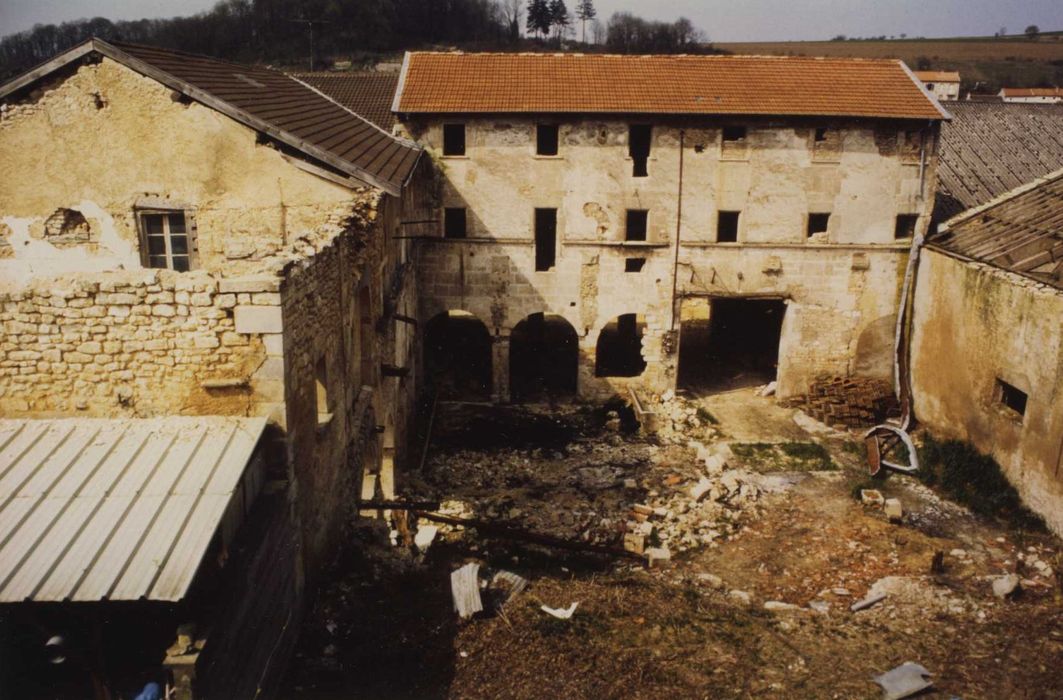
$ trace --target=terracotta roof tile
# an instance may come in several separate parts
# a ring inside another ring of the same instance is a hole
[[[406,54],[395,111],[402,113],[585,113],[837,116],[939,120],[947,116],[900,61],[834,58],[729,56],[642,56],[583,54],[414,53]]]
[[[920,80],[926,82],[960,82],[961,78],[960,73],[953,71],[915,71],[914,74]]]
[[[1063,98],[1063,88],[1008,88],[1006,87],[1001,90],[1004,97],[1050,97]]]

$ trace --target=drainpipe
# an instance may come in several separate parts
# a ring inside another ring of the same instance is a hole
[[[683,188],[684,154],[685,130],[681,129],[679,133],[679,159],[677,205],[677,215],[673,257],[673,266],[671,300],[671,312],[669,330],[674,332],[676,325],[677,312],[676,307],[679,252],[681,235],[682,206]]]

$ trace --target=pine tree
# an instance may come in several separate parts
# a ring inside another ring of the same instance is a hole
[[[576,9],[576,16],[581,22],[581,41],[586,44],[586,22],[593,19],[598,15],[593,4],[593,0],[579,0]]]
[[[563,0],[549,0],[549,17],[550,25],[556,28],[559,45],[565,29],[570,25],[570,20],[567,8]]]
[[[541,35],[546,35],[549,33],[553,23],[549,0],[530,0],[527,12],[527,24],[529,30]]]

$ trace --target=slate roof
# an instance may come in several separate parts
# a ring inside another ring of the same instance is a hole
[[[159,48],[118,42],[107,42],[94,37],[0,87],[0,99],[22,89],[87,54],[95,52],[125,65],[292,147],[303,154],[396,196],[412,171],[421,152],[420,148],[411,142],[394,137],[320,92],[292,77],[271,69],[235,64],[212,58]]]
[[[968,211],[950,220],[928,239],[928,245],[945,250],[965,258],[981,261],[1037,280],[1063,290],[1063,168],[1045,177],[1016,189],[982,206]]]
[[[244,475],[267,419],[206,416],[145,419],[0,419],[0,603],[31,601],[165,600],[183,600],[231,504],[254,499],[257,481]]]
[[[1022,185],[1063,167],[1063,105],[1045,105],[996,102],[976,102],[958,101],[949,104],[952,120],[942,124],[935,220],[942,221],[972,207],[981,205]]]
[[[396,121],[395,115],[390,111],[399,79],[399,72],[363,71],[361,72],[336,72],[294,73],[294,77],[321,91],[336,101],[383,129],[390,132]]]
[[[656,55],[449,53],[407,52],[393,111],[401,113],[591,113],[826,116],[939,120],[949,116],[900,61],[838,58]]]

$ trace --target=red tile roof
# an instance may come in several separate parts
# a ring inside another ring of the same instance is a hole
[[[1001,92],[1004,97],[1052,97],[1063,98],[1063,88],[1010,88],[1004,87]]]
[[[833,116],[939,120],[948,117],[900,61],[836,58],[729,56],[643,56],[587,54],[413,53],[406,55],[394,110],[400,113],[590,113]]]
[[[953,71],[915,71],[914,73],[917,78],[924,82],[960,82],[961,78],[960,73]]]

